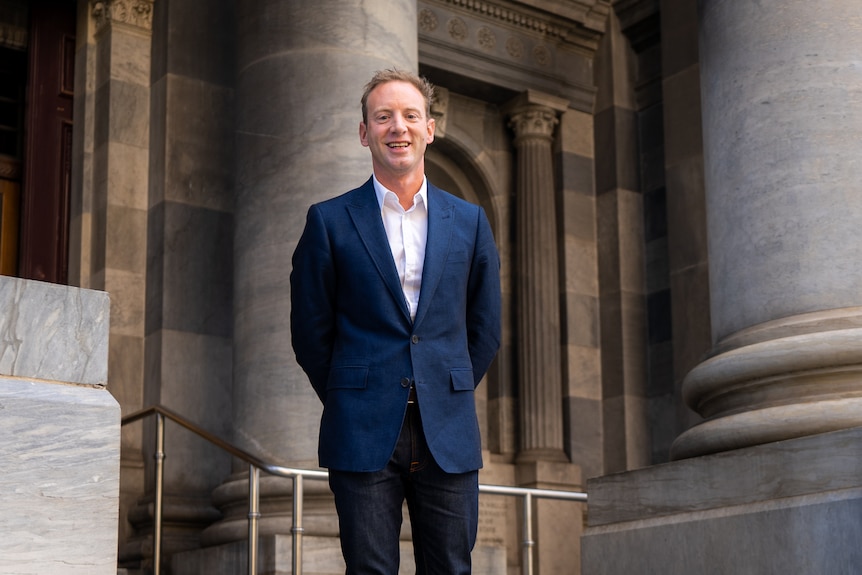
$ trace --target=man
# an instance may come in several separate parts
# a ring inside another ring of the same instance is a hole
[[[478,471],[483,461],[473,392],[498,350],[500,337],[499,257],[484,211],[429,184],[424,174],[424,152],[434,137],[434,122],[429,113],[434,90],[427,81],[405,71],[379,71],[365,87],[359,141],[371,151],[373,175],[363,186],[309,208],[306,226],[294,254],[291,278],[291,339],[298,360],[324,406],[319,435],[319,465],[329,468],[348,574],[397,574],[402,504],[406,499],[410,515],[417,574],[470,574],[470,555],[476,536],[478,517]]]

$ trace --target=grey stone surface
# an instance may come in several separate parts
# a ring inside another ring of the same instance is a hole
[[[0,276],[0,341],[0,375],[103,386],[107,384],[107,359],[109,319],[108,294],[100,292]]]
[[[680,575],[685,574],[854,574],[862,562],[862,549],[858,544],[862,531],[858,518],[862,508],[862,427],[692,459],[588,481],[589,503],[589,525],[582,540],[583,555],[582,572],[611,575],[627,573]]]
[[[859,142],[862,137],[862,76],[858,71],[862,39],[858,25],[858,5],[842,1],[791,0],[753,3],[703,2],[701,40],[703,115],[714,341],[752,325],[805,312],[859,305],[861,275],[859,234],[862,224],[862,197],[859,193]]]
[[[119,430],[120,407],[105,389],[0,377],[0,431],[5,439],[0,445],[0,541],[0,574],[75,575],[108,575],[116,572],[120,437]]]
[[[106,293],[0,276],[0,414],[0,499],[0,573],[22,575],[107,575],[116,572],[120,435],[120,407],[105,388],[107,373],[109,300]]]

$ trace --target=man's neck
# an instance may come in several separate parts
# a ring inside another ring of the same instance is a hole
[[[393,176],[386,174],[379,174],[375,172],[375,176],[380,183],[386,188],[396,194],[401,205],[404,209],[409,209],[413,204],[413,198],[419,191],[424,180],[424,172],[406,174],[402,176]]]

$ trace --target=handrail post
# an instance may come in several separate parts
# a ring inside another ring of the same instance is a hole
[[[299,473],[293,476],[293,514],[292,541],[293,545],[292,556],[292,560],[293,575],[302,575],[302,537],[304,530],[302,526],[303,502],[303,475]]]
[[[160,575],[161,571],[162,518],[163,504],[164,466],[165,453],[164,452],[164,437],[165,425],[164,416],[160,413],[156,413],[156,448],[154,456],[155,462],[155,493],[154,516],[153,555],[153,575]]]
[[[260,514],[259,507],[259,470],[254,464],[249,464],[249,502],[248,525],[248,575],[257,575],[258,543],[258,531]]]
[[[532,533],[532,494],[528,492],[523,495],[524,537],[523,546],[522,571],[524,575],[532,575],[533,571],[533,548],[535,544]]]

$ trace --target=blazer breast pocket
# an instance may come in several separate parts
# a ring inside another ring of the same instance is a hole
[[[365,389],[367,382],[369,368],[366,366],[340,366],[331,368],[327,384],[327,389]]]
[[[451,369],[450,373],[453,391],[473,391],[475,388],[472,369]]]

